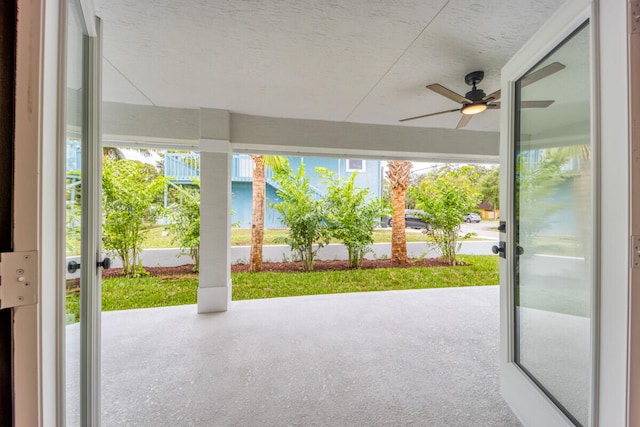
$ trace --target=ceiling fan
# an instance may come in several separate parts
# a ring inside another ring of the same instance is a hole
[[[482,112],[488,109],[499,109],[501,103],[497,102],[501,95],[501,91],[498,90],[487,95],[482,89],[479,89],[475,86],[482,81],[484,77],[484,71],[475,71],[465,75],[465,84],[472,86],[472,90],[468,92],[463,96],[439,84],[432,84],[425,86],[429,89],[458,103],[462,104],[461,108],[453,109],[427,114],[406,118],[399,120],[401,122],[453,112],[458,111],[462,113],[462,116],[456,127],[458,129],[465,127],[474,115]],[[532,73],[521,79],[521,87],[524,87],[565,68],[565,65],[558,62],[554,62]],[[551,100],[545,100],[541,101],[523,101],[519,104],[523,108],[545,108],[551,105],[555,101]]]

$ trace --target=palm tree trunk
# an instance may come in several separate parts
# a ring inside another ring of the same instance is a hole
[[[387,177],[389,180],[389,185],[392,191],[392,198],[393,214],[392,223],[391,258],[393,262],[404,264],[408,262],[406,243],[405,218],[404,214],[405,206],[406,193],[410,183],[412,163],[408,161],[390,161],[388,164]]]
[[[252,196],[253,200],[252,207],[252,228],[250,258],[250,272],[258,272],[262,271],[262,254],[264,230],[265,183],[265,174],[264,159],[262,155],[251,155],[255,165],[253,173],[252,190]]]
[[[406,243],[406,227],[404,211],[405,207],[406,190],[399,186],[393,187],[392,200],[393,211],[392,226],[392,230],[391,247],[392,251],[391,258],[393,262],[404,264],[408,262]]]

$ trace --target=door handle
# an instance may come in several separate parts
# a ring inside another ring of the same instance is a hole
[[[81,265],[81,264],[76,261],[73,260],[69,262],[67,268],[68,273],[72,274],[79,270]]]
[[[72,274],[76,272],[80,269],[81,265],[81,264],[74,260],[73,260],[68,263],[67,270],[70,274]],[[111,266],[111,262],[110,258],[106,257],[101,261],[97,261],[97,268],[109,269]]]
[[[499,254],[500,257],[505,258],[506,258],[506,243],[502,241],[500,241],[498,246],[494,245],[493,247],[492,245],[492,252],[495,254]],[[518,255],[523,255],[524,253],[524,249],[520,246],[516,246],[515,251],[517,256]]]
[[[97,268],[101,267],[104,269],[109,269],[111,266],[111,262],[110,258],[106,257],[101,261],[98,261],[97,264]]]
[[[492,253],[497,254],[501,257],[506,259],[506,242],[500,240],[499,245],[495,246],[497,245],[492,246]]]

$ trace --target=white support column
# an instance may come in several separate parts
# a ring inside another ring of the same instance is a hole
[[[200,240],[200,267],[198,297],[198,313],[227,311],[231,297],[231,260],[230,256],[231,242],[231,163],[232,153],[230,141],[212,140],[200,140],[201,207]]]

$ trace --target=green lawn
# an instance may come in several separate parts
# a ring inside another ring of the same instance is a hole
[[[172,236],[166,233],[163,226],[156,226],[149,231],[147,239],[143,244],[143,248],[169,248],[178,246],[171,243]],[[249,246],[251,243],[251,230],[247,229],[233,228],[231,232],[231,242],[232,246]],[[267,229],[264,233],[264,245],[279,244],[274,241],[279,237],[286,237],[287,231],[283,229]],[[391,228],[387,229],[378,229],[374,230],[373,235],[374,243],[389,243],[391,240]],[[407,242],[426,242],[426,235],[419,231],[416,232],[408,230],[406,234]],[[331,243],[339,243],[339,241],[335,240]]]
[[[239,300],[338,293],[453,287],[497,285],[499,281],[498,266],[498,256],[459,256],[460,260],[470,264],[466,266],[448,267],[422,267],[300,273],[232,273],[233,300]],[[198,282],[196,273],[190,275],[163,277],[148,277],[135,279],[119,278],[104,279],[102,286],[102,305],[104,311],[119,310],[189,304],[196,304]],[[67,297],[67,312],[78,318],[79,304],[79,295],[71,291]]]

